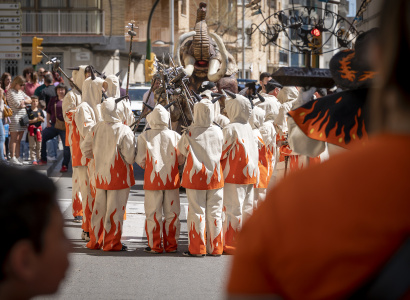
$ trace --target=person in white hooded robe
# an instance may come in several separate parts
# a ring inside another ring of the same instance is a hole
[[[186,188],[186,192],[189,204],[187,220],[189,249],[184,255],[189,256],[204,256],[207,254],[217,256],[223,254],[222,227],[223,190],[224,182],[222,168],[220,161],[222,153],[223,135],[221,130],[218,126],[213,124],[214,116],[214,105],[209,99],[203,99],[194,105],[194,121],[183,134],[178,146],[180,153],[186,157],[186,161],[182,178],[182,186]]]
[[[134,134],[129,126],[123,124],[117,102],[115,98],[109,97],[101,103],[101,113],[102,121],[97,123],[87,135],[81,146],[84,155],[88,158],[94,157],[95,165],[96,191],[95,202],[91,219],[92,234],[90,234],[91,241],[88,243],[95,249],[101,248],[105,251],[119,251],[128,249],[121,242],[123,219],[130,189],[135,183],[132,164],[135,158],[135,141]]]
[[[248,99],[238,94],[228,93],[225,109],[231,122],[222,129],[224,139],[222,157],[222,163],[225,183],[224,186],[224,204],[225,219],[223,223],[224,248],[224,252],[231,255],[235,249],[235,243],[236,236],[246,218],[250,216],[253,210],[254,192],[253,186],[257,181],[259,171],[258,168],[258,150],[253,136],[252,129],[248,121],[251,114],[251,103]]]
[[[66,94],[63,100],[62,107],[64,120],[66,125],[66,146],[68,144],[72,158],[72,167],[73,171],[72,178],[72,211],[75,221],[81,220],[82,224],[82,239],[85,239],[85,232],[88,232],[88,219],[84,214],[86,207],[86,199],[81,198],[86,197],[85,190],[81,188],[84,183],[81,179],[80,174],[80,168],[83,167],[85,162],[82,157],[79,145],[79,134],[74,118],[75,112],[77,107],[81,102],[81,93],[74,88]],[[73,70],[72,75],[74,84],[81,90],[83,83],[86,78],[86,74],[85,72],[86,66],[82,65],[78,69]]]
[[[145,252],[156,254],[164,252],[172,253],[177,251],[180,228],[180,200],[179,196],[180,178],[178,166],[183,163],[183,156],[178,152],[177,145],[181,137],[177,132],[169,129],[170,114],[162,105],[158,104],[146,118],[151,129],[144,132],[138,136],[137,143],[137,153],[135,161],[141,168],[145,169],[144,176],[144,188],[145,194],[144,205],[146,217],[145,228],[149,246],[144,249]]]

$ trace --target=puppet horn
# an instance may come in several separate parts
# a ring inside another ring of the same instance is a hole
[[[167,109],[176,103],[176,100],[164,106],[165,109]]]
[[[211,100],[211,101],[213,104],[217,101],[222,97],[225,95],[220,95],[216,97]]]
[[[91,74],[91,79],[94,81],[96,78],[94,71],[95,73],[95,71],[93,66],[91,65],[90,64]]]
[[[124,99],[129,97],[130,96],[127,95],[123,96],[119,98],[115,99],[115,103],[117,103],[123,100]]]
[[[115,74],[116,77],[120,77],[119,76],[122,72],[122,70],[121,70]]]
[[[196,93],[191,89],[191,91],[194,96],[194,97],[197,101],[195,102],[200,102],[202,98]]]
[[[212,98],[213,97],[216,97],[221,96],[221,97],[225,95],[217,93],[216,93],[211,93]]]
[[[144,101],[143,104],[144,105],[152,111],[153,109],[154,111],[154,108],[146,103]]]
[[[261,102],[265,102],[265,98],[261,95],[258,93],[256,93],[258,97]]]
[[[236,98],[236,94],[228,90],[223,90],[224,92],[232,98],[235,99]]]
[[[78,67],[69,67],[66,69],[74,71],[73,70],[79,71],[81,69]]]

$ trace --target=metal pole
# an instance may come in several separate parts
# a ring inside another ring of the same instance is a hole
[[[151,23],[154,11],[159,2],[159,0],[156,0],[151,10],[148,21],[147,30],[147,46],[146,51],[147,55],[146,59],[149,60],[151,60]]]
[[[174,0],[170,0],[170,37],[170,49],[169,54],[170,52],[172,58],[174,55]]]
[[[245,0],[242,0],[242,78],[246,78],[245,73]]]

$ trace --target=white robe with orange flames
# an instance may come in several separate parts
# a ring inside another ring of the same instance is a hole
[[[256,208],[259,200],[264,200],[266,196],[266,190],[268,183],[269,170],[271,163],[269,160],[268,149],[266,146],[259,128],[264,124],[265,111],[258,107],[254,107],[251,117],[249,121],[252,128],[253,135],[258,148],[259,159],[258,163],[259,171],[259,178],[258,183],[254,185],[254,209]]]
[[[81,160],[82,157],[79,145],[79,133],[74,118],[77,107],[81,102],[81,94],[75,89],[71,89],[65,96],[62,103],[63,115],[66,126],[66,145],[70,147],[70,151],[72,158],[72,165],[73,169],[72,180],[72,204],[73,216],[83,216],[82,225],[82,229],[88,233],[88,229],[87,216],[84,215],[86,210],[87,202],[86,195],[86,189],[84,189],[84,183],[81,179],[81,171],[80,169],[82,165]],[[74,70],[72,74],[73,82],[81,89],[83,83],[85,79],[84,71],[87,66],[80,66],[80,70]]]
[[[241,229],[244,217],[249,216],[253,209],[254,192],[253,185],[257,183],[259,170],[258,167],[258,149],[253,136],[252,129],[248,121],[251,114],[251,105],[249,100],[241,95],[237,94],[235,99],[227,98],[225,108],[231,123],[223,128],[223,135],[224,139],[222,157],[222,163],[225,183],[224,188],[224,205],[225,219],[223,223],[224,237],[224,252],[232,253],[235,248],[235,239],[237,232]]]
[[[223,135],[221,130],[218,126],[213,125],[214,115],[214,106],[210,100],[205,99],[194,105],[194,122],[183,135],[178,144],[179,151],[186,157],[186,161],[182,178],[182,186],[186,188],[189,205],[187,220],[189,248],[190,254],[202,254],[221,255],[223,251],[222,228],[223,188],[224,184],[222,167],[220,162],[222,153]]]
[[[160,253],[164,250],[167,252],[174,252],[177,248],[180,229],[180,222],[179,218],[180,210],[180,202],[179,195],[180,179],[178,167],[183,161],[183,158],[177,149],[177,144],[181,137],[178,133],[169,129],[168,125],[170,118],[169,112],[161,105],[157,105],[152,112],[148,115],[146,119],[151,129],[142,133],[137,140],[137,148],[136,163],[145,170],[144,175],[144,183],[145,197],[144,204],[146,216],[145,228],[149,247],[154,251]],[[161,237],[162,235],[163,245],[161,245]],[[164,212],[164,223],[162,220]]]
[[[87,135],[81,146],[84,155],[89,158],[94,157],[95,165],[96,187],[96,196],[91,221],[91,226],[93,233],[90,237],[90,241],[87,247],[95,249],[101,247],[105,251],[119,251],[122,247],[121,241],[123,218],[130,189],[135,183],[132,164],[135,158],[135,146],[134,135],[131,129],[127,126],[123,124],[121,119],[117,110],[117,105],[114,98],[108,98],[101,105],[102,121],[97,123]]]

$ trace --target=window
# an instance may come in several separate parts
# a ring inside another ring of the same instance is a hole
[[[233,7],[234,3],[232,2],[235,0],[229,0],[228,3],[228,12],[232,12],[233,11]]]
[[[186,0],[182,0],[181,3],[181,13],[182,15],[186,15],[187,13],[187,5]]]
[[[279,53],[279,63],[286,64],[288,63],[288,53],[282,50],[280,50]]]
[[[251,35],[246,32],[250,32],[250,28],[247,28],[245,31],[245,47],[251,47]],[[242,45],[242,28],[238,28],[238,35],[237,44],[240,48]]]

